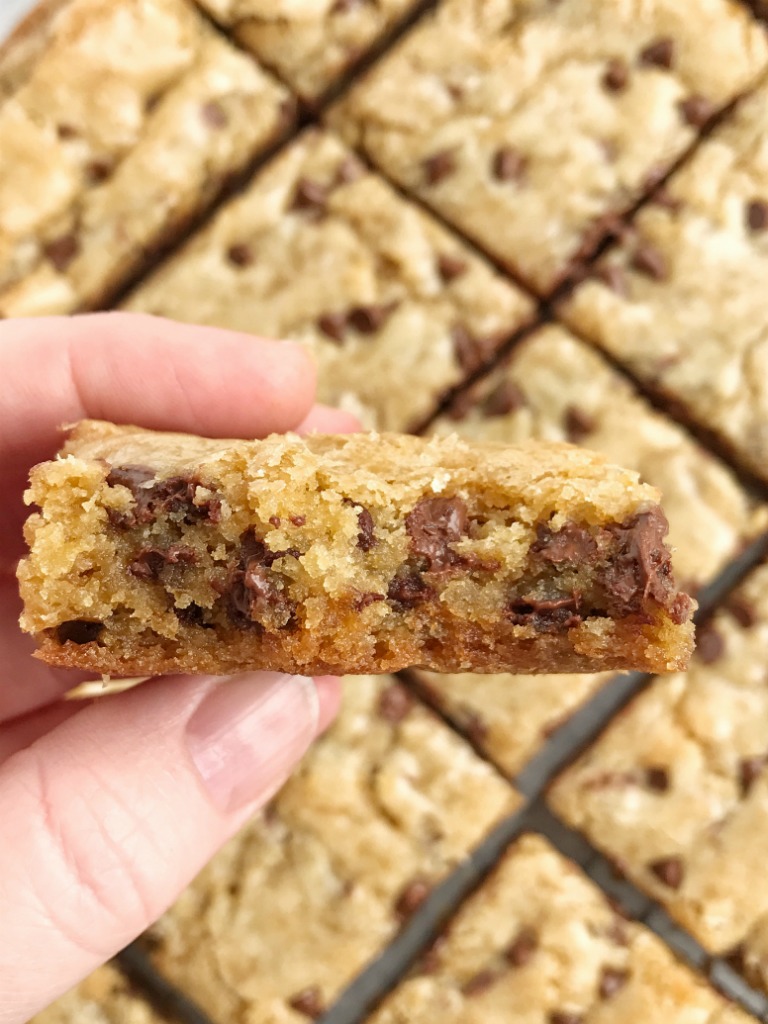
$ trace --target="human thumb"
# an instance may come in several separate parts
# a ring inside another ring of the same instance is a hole
[[[131,691],[93,702],[0,765],[0,935],[0,1024],[21,1024],[133,939],[165,910],[218,848],[276,791],[338,708],[337,681],[261,673],[224,680],[210,677],[156,679]]]

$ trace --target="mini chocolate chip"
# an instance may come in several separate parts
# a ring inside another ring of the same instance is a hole
[[[625,60],[618,58],[614,58],[609,61],[602,78],[602,82],[605,88],[613,92],[618,92],[622,91],[627,87],[629,80],[629,70]]]
[[[93,184],[101,183],[107,179],[112,171],[113,167],[112,163],[105,159],[93,159],[86,166],[86,172],[89,179]]]
[[[275,515],[268,518],[270,519],[268,521],[274,528],[279,528],[281,524],[281,518]]]
[[[328,189],[320,183],[308,178],[299,178],[294,193],[291,208],[314,213],[319,213],[325,210],[328,194]]]
[[[599,983],[599,994],[601,999],[607,1000],[615,996],[618,991],[625,986],[628,981],[630,976],[630,972],[626,970],[606,966],[602,970]]]
[[[747,796],[755,782],[766,767],[768,763],[768,756],[764,755],[742,759],[739,763],[739,779],[742,796]]]
[[[378,715],[390,724],[398,724],[406,718],[414,706],[414,699],[407,689],[400,683],[392,683],[381,692],[378,703]]]
[[[70,233],[53,240],[46,245],[43,250],[45,255],[58,271],[64,272],[78,253],[80,248],[79,241],[75,235]]]
[[[657,878],[661,882],[666,886],[675,890],[679,889],[682,884],[684,877],[684,865],[682,859],[676,856],[661,858],[649,863],[648,868]]]
[[[466,982],[462,986],[461,991],[465,996],[470,997],[480,994],[490,988],[498,979],[498,973],[490,970],[482,970],[473,976]]]
[[[437,262],[437,266],[438,274],[445,283],[452,281],[465,273],[468,268],[467,261],[455,254],[446,253],[438,255]]]
[[[415,567],[405,565],[399,569],[389,584],[387,594],[389,600],[407,609],[412,609],[430,599],[434,596],[434,592]]]
[[[339,342],[343,342],[347,324],[347,314],[338,312],[324,314],[319,317],[317,321],[318,328],[328,337],[335,341]]]
[[[578,443],[594,431],[597,425],[595,417],[585,410],[575,405],[572,405],[567,408],[565,416],[565,427],[568,438],[570,442]]]
[[[289,521],[296,527],[303,527],[306,523],[306,515],[293,515],[289,517]]]
[[[755,625],[758,618],[757,613],[753,605],[746,599],[739,595],[735,595],[730,598],[726,604],[727,609],[733,617],[743,628],[748,629]]]
[[[648,788],[656,792],[667,792],[670,786],[669,773],[665,767],[657,766],[650,766],[645,769],[645,783]]]
[[[426,900],[430,896],[431,886],[422,878],[416,878],[407,884],[400,894],[395,904],[395,911],[398,917],[402,920],[409,918]]]
[[[712,664],[719,660],[725,652],[726,645],[723,636],[711,621],[698,626],[696,630],[696,643],[695,652],[698,659],[705,664]]]
[[[311,986],[304,989],[288,999],[288,1004],[291,1008],[313,1020],[318,1018],[324,1014],[325,1010],[322,998],[322,994],[319,986]]]
[[[628,284],[626,275],[621,265],[608,263],[603,265],[598,268],[596,276],[614,292],[618,295],[625,298],[628,296]]]
[[[522,928],[515,938],[505,950],[504,956],[508,963],[515,967],[523,967],[530,962],[539,945],[538,933],[532,928],[527,926]]]
[[[376,540],[374,534],[374,521],[370,512],[365,507],[359,507],[358,516],[359,534],[358,532],[357,547],[366,552],[370,551],[376,544]]]
[[[705,97],[700,95],[693,95],[682,101],[678,104],[681,114],[689,125],[696,128],[703,128],[715,113],[716,109],[713,103]]]
[[[206,609],[193,602],[182,608],[174,607],[173,611],[180,623],[187,626],[208,629],[214,629],[215,625],[206,621]]]
[[[365,167],[358,158],[352,155],[348,155],[342,159],[337,168],[336,175],[336,183],[340,185],[351,183],[360,179],[365,173]]]
[[[56,130],[58,138],[65,141],[80,137],[80,131],[75,127],[66,123],[61,123],[56,126]]]
[[[554,1011],[549,1014],[548,1019],[549,1024],[584,1024],[584,1016],[578,1013],[567,1011]]]
[[[186,545],[180,544],[172,544],[166,549],[148,546],[143,548],[136,553],[133,560],[128,566],[128,571],[135,577],[146,581],[157,580],[167,565],[194,565],[198,560],[198,556],[194,549]]]
[[[666,280],[668,276],[668,270],[666,258],[656,247],[647,242],[641,242],[634,251],[631,264],[634,269],[655,280],[660,281]]]
[[[661,37],[651,42],[642,49],[640,53],[640,62],[643,64],[656,66],[668,70],[672,68],[675,57],[675,45],[674,40],[668,37]]]
[[[454,150],[443,150],[425,159],[422,163],[427,184],[431,186],[437,184],[455,172],[456,168],[456,160]]]
[[[520,181],[524,174],[527,164],[527,158],[512,146],[503,146],[498,149],[493,156],[492,169],[494,177],[500,181]]]
[[[566,563],[576,564],[594,560],[598,552],[597,543],[587,528],[572,522],[567,522],[558,530],[553,532],[547,524],[539,524],[537,528],[537,539],[531,546],[531,553],[540,555],[543,560],[554,565]]]
[[[216,129],[224,128],[228,123],[228,118],[225,110],[219,102],[211,100],[203,104],[200,111],[203,121],[209,126]]]
[[[768,202],[761,199],[754,199],[749,201],[746,207],[746,222],[749,229],[754,232],[760,232],[765,231],[768,226]]]
[[[368,334],[374,333],[381,329],[398,305],[397,301],[356,307],[350,310],[347,316],[348,323],[356,330],[361,333]]]
[[[229,247],[226,254],[229,262],[238,267],[245,267],[251,265],[254,261],[254,256],[253,249],[247,243],[236,243]]]
[[[72,620],[61,623],[56,630],[57,639],[60,644],[69,642],[81,645],[97,641],[105,625],[100,621]]]
[[[485,417],[497,417],[507,415],[523,407],[526,403],[524,394],[514,381],[509,378],[505,378],[492,390],[483,402],[482,410]]]

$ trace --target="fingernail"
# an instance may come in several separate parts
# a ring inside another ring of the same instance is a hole
[[[217,807],[228,813],[269,799],[284,782],[317,734],[321,723],[321,707],[316,686],[310,677],[255,673],[224,680],[204,698],[187,724],[187,739],[191,757],[204,784]]]

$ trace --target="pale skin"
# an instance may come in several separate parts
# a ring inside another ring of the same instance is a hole
[[[129,692],[85,702],[62,701],[63,694],[84,677],[46,667],[31,657],[33,645],[18,629],[19,601],[14,569],[23,549],[21,525],[27,513],[21,501],[29,467],[53,455],[61,441],[60,425],[87,417],[215,436],[252,438],[290,429],[347,432],[357,425],[348,415],[314,405],[314,368],[298,346],[128,314],[100,314],[87,317],[0,322],[0,653],[3,663],[0,709],[0,1024],[22,1024],[128,943],[164,911],[212,855],[276,791],[338,709],[338,681],[251,673],[233,680],[181,677],[152,681]]]

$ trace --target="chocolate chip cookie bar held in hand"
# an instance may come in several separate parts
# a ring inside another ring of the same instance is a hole
[[[429,440],[391,434],[273,436],[261,441],[214,440],[86,421],[75,428],[58,459],[34,468],[28,501],[41,509],[29,518],[26,534],[31,551],[18,570],[25,607],[21,626],[38,638],[39,656],[50,663],[110,673],[225,672],[247,668],[316,673],[377,673],[419,665],[440,671],[559,672],[610,669],[674,670],[686,666],[693,642],[692,601],[675,587],[658,491],[596,454],[563,444],[472,445],[453,437]]]

